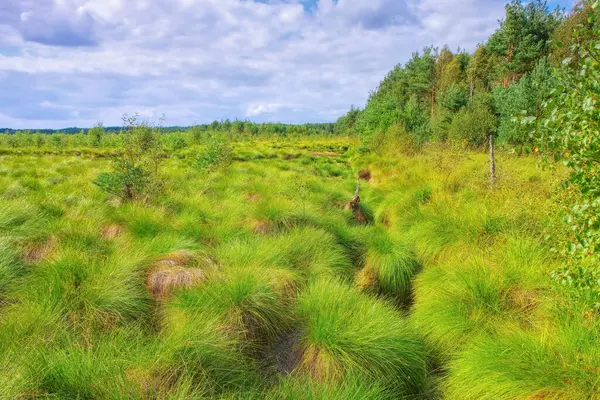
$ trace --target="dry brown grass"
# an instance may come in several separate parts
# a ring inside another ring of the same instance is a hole
[[[168,297],[174,290],[184,288],[191,288],[200,284],[206,280],[206,274],[203,270],[196,268],[174,267],[173,268],[162,270],[155,270],[148,276],[147,285],[149,291],[153,296],[160,297]]]
[[[372,174],[370,170],[371,169],[364,169],[360,170],[358,175],[359,179],[366,181],[370,181],[372,178]]]
[[[168,297],[175,290],[195,287],[203,283],[207,278],[208,272],[216,266],[215,261],[205,254],[195,254],[184,250],[180,250],[169,254],[158,259],[151,267],[147,277],[146,284],[148,290],[153,296],[161,298]]]
[[[341,155],[341,154],[334,152],[312,152],[311,154],[312,156],[329,157],[340,157]]]
[[[103,239],[106,239],[110,240],[114,239],[122,235],[124,229],[121,225],[112,223],[114,224],[112,224],[106,225],[101,228],[101,230],[100,234]]]
[[[266,220],[256,219],[252,219],[249,223],[250,227],[252,231],[258,234],[266,235],[270,233],[271,232],[273,228],[272,223]]]
[[[254,192],[250,192],[248,193],[247,193],[246,197],[249,202],[256,202],[262,199],[262,195],[258,193]]]
[[[369,267],[365,267],[358,272],[355,276],[355,283],[359,289],[367,293],[374,294],[378,293],[378,287],[379,287],[377,275],[373,268]]]
[[[58,243],[55,237],[51,237],[43,241],[30,243],[25,245],[24,250],[23,259],[26,264],[35,264],[40,262],[46,260],[51,257],[53,253],[58,249]]]
[[[314,380],[318,382],[336,382],[343,378],[343,367],[327,351],[310,346],[303,350],[301,362],[296,370],[301,374],[307,374]]]

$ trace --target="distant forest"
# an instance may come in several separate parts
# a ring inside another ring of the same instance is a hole
[[[297,125],[293,124],[271,123],[256,123],[249,121],[236,120],[232,121],[227,119],[223,121],[215,121],[210,124],[203,124],[192,126],[175,126],[161,127],[162,133],[171,133],[188,131],[193,128],[202,131],[260,134],[292,134],[301,133],[310,134],[315,132],[324,133],[333,133],[334,129],[334,123],[312,123]],[[56,134],[65,134],[69,135],[82,134],[88,134],[92,128],[86,128],[72,127],[61,129],[18,129],[0,128],[0,132],[9,135],[14,135],[18,133],[25,134]],[[110,133],[117,134],[122,132],[124,128],[121,126],[103,127],[104,133]]]

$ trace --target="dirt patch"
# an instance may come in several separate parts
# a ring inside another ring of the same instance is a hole
[[[327,157],[340,157],[341,155],[341,154],[334,152],[312,152],[311,154],[312,156]]]
[[[290,160],[300,158],[301,156],[301,154],[297,153],[293,154],[287,153],[282,155],[282,159],[286,160]]]
[[[30,243],[25,246],[24,250],[23,259],[26,264],[35,264],[47,259],[54,253],[58,246],[58,241],[53,237],[51,237],[46,240],[41,242]]]
[[[298,367],[302,359],[302,352],[300,346],[300,340],[301,334],[298,330],[293,332],[279,335],[274,345],[274,354],[275,368],[279,373],[290,374]]]
[[[360,170],[358,176],[360,180],[369,181],[372,179],[372,174],[370,170],[365,168],[365,169]]]
[[[274,339],[270,340],[257,356],[257,358],[262,367],[267,374],[273,373],[276,375],[289,375],[299,367],[302,361],[303,354],[300,341],[301,333],[298,329],[287,332],[283,332],[277,335]],[[273,376],[276,380],[278,376]]]

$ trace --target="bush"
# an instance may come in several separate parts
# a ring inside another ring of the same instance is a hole
[[[465,145],[471,147],[480,147],[485,144],[490,134],[493,134],[496,130],[496,116],[492,113],[488,97],[485,93],[476,95],[468,108],[463,108],[455,114],[450,125],[449,134],[451,140]]]
[[[594,308],[600,308],[600,284],[598,280],[600,273],[598,266],[600,258],[600,186],[600,165],[598,157],[600,150],[600,123],[598,91],[600,84],[600,14],[596,7],[600,4],[596,1],[590,23],[592,40],[587,44],[586,29],[576,35],[579,45],[573,47],[573,52],[580,61],[574,64],[572,59],[566,59],[562,66],[556,73],[556,86],[551,98],[544,106],[545,116],[539,120],[533,138],[543,153],[553,159],[548,161],[560,160],[571,170],[565,185],[569,188],[568,208],[566,219],[572,230],[572,241],[566,252],[572,260],[563,269],[554,274],[559,282],[573,286],[578,296],[591,298]]]
[[[88,135],[90,139],[91,145],[94,147],[98,147],[101,145],[103,136],[104,136],[104,130],[103,126],[101,122],[98,122],[95,126],[88,131]]]
[[[206,149],[197,156],[194,162],[194,166],[199,170],[203,171],[208,170],[213,170],[230,164],[232,157],[232,150],[227,138],[223,135],[212,135],[206,148]]]
[[[441,103],[443,107],[453,112],[457,112],[468,105],[468,94],[467,89],[456,84],[452,84],[446,93],[442,97]]]
[[[162,190],[162,183],[159,177],[159,168],[162,161],[162,153],[159,141],[159,128],[151,126],[146,122],[139,122],[136,115],[129,117],[125,116],[126,130],[123,136],[123,150],[112,163],[113,171],[100,174],[94,183],[104,191],[120,198],[125,201],[134,200],[140,200],[147,201]]]

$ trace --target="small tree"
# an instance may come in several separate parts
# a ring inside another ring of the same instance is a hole
[[[577,64],[572,65],[573,59],[567,58],[557,73],[557,85],[550,100],[544,104],[546,117],[539,119],[533,136],[543,153],[555,160],[561,160],[571,171],[565,185],[572,190],[569,198],[570,206],[566,218],[573,231],[573,240],[568,251],[572,260],[563,271],[555,272],[555,277],[561,281],[580,289],[585,296],[595,302],[595,307],[600,307],[600,269],[598,265],[600,258],[600,154],[600,99],[598,95],[600,90],[600,26],[598,9],[599,1],[592,6],[593,12],[590,17],[590,25],[581,28],[580,36],[586,35],[585,40],[576,40],[571,53],[576,55]],[[531,122],[535,119],[531,117],[525,122]]]
[[[203,152],[199,153],[194,161],[194,166],[199,170],[203,171],[216,169],[216,168],[228,165],[231,161],[232,154],[232,150],[226,135],[211,135],[207,147]]]
[[[95,147],[100,147],[104,133],[104,128],[102,122],[98,122],[95,126],[90,129],[89,128],[88,134],[92,146]]]
[[[191,137],[191,139],[192,143],[197,144],[201,143],[203,139],[203,137],[206,132],[206,131],[205,127],[199,125],[195,125],[195,126],[190,127],[188,131]]]
[[[126,115],[122,118],[124,123],[123,144],[123,149],[113,161],[112,165],[113,171],[100,174],[94,183],[104,191],[120,198],[125,201],[147,201],[162,190],[163,185],[159,175],[159,169],[163,156],[159,138],[160,126],[151,126],[145,121],[139,122],[137,114],[130,116]]]

